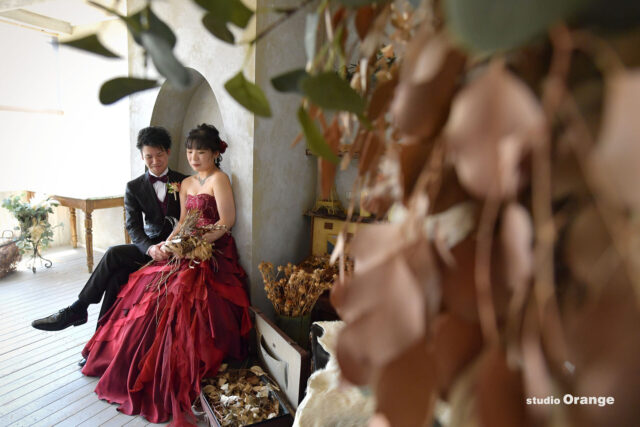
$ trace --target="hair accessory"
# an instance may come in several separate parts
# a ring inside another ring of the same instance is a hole
[[[219,151],[221,155],[223,153],[225,152],[228,145],[224,140],[220,140],[220,147]]]

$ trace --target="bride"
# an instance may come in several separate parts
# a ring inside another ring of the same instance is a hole
[[[116,304],[100,319],[98,329],[82,351],[87,361],[82,371],[85,375],[101,377],[95,390],[99,398],[120,404],[119,411],[129,415],[140,414],[152,423],[165,422],[173,415],[173,425],[193,425],[195,421],[191,414],[191,403],[200,391],[202,377],[215,375],[224,357],[245,358],[247,352],[246,343],[251,324],[248,311],[249,303],[245,285],[246,275],[239,263],[235,243],[230,231],[235,221],[235,204],[229,178],[219,168],[219,160],[227,145],[220,139],[218,130],[212,125],[203,124],[190,131],[186,143],[188,161],[197,174],[185,179],[180,187],[181,218],[172,235],[157,246],[165,252],[167,259],[152,263],[135,272],[120,292]]]

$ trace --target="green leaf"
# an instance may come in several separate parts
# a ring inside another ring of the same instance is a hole
[[[88,3],[96,7],[106,11],[116,16],[124,22],[132,35],[137,44],[141,45],[140,33],[144,30],[139,20],[133,17],[129,17],[121,15],[114,9],[110,8],[98,3],[89,0]]]
[[[89,0],[90,4],[107,11],[118,17],[125,22],[136,43],[143,47],[150,56],[158,72],[166,78],[175,87],[179,89],[185,89],[191,82],[191,75],[187,69],[183,66],[173,53],[173,48],[176,43],[176,37],[170,27],[156,16],[149,6],[131,16],[127,17],[121,15],[115,10]]]
[[[170,27],[153,13],[152,9],[148,6],[139,12],[129,17],[139,23],[143,31],[148,31],[165,40],[170,46],[172,49],[176,46],[177,39]],[[137,43],[141,44],[141,40]]]
[[[176,88],[181,89],[185,89],[191,84],[191,74],[174,55],[171,47],[166,40],[157,34],[144,31],[141,35],[142,44],[151,57],[154,64],[159,73],[163,75]]]
[[[270,80],[274,88],[280,92],[291,92],[298,93],[302,94],[301,83],[302,80],[310,76],[304,69],[297,69],[282,74],[275,77]]]
[[[321,133],[308,114],[302,105],[298,111],[297,115],[303,131],[309,150],[315,155],[323,158],[335,164],[339,164],[339,160],[335,153],[331,150]]]
[[[91,35],[78,39],[62,42],[59,44],[63,45],[68,46],[106,57],[111,58],[120,58],[119,56],[111,51],[102,44],[95,33]]]
[[[422,0],[408,0],[410,4],[411,4],[415,11],[420,5]]]
[[[196,3],[209,12],[219,20],[225,23],[230,22],[241,28],[245,28],[250,20],[254,13],[252,10],[245,6],[243,2],[239,0],[196,0]]]
[[[271,117],[271,110],[267,99],[262,90],[256,85],[246,79],[241,71],[228,81],[224,85],[228,93],[240,104],[250,111],[257,115],[265,117]]]
[[[115,10],[92,1],[87,1],[92,5],[108,12],[116,16],[126,24],[129,31],[137,44],[144,47],[142,40],[142,32],[150,32],[165,40],[171,48],[175,47],[177,39],[171,28],[153,13],[152,9],[148,6],[136,13],[130,16],[124,16],[120,14]]]
[[[233,44],[235,40],[234,36],[227,26],[226,22],[220,19],[211,13],[207,13],[202,19],[202,23],[207,30],[213,35],[217,38],[223,41],[228,43]]]
[[[105,105],[111,104],[128,95],[141,91],[153,88],[158,86],[158,82],[154,80],[121,77],[110,80],[104,83],[100,89],[99,98],[101,103]]]
[[[313,103],[324,109],[346,111],[354,113],[358,115],[362,115],[365,105],[364,101],[356,91],[350,87],[349,83],[334,72],[326,72],[302,80],[301,84],[303,92]]]
[[[446,0],[444,5],[447,18],[446,21],[452,32],[461,44],[472,50],[483,53],[491,53],[497,51],[503,51],[523,45],[535,37],[543,34],[551,26],[561,20],[569,18],[591,1],[581,0],[522,0],[518,1],[508,0]]]

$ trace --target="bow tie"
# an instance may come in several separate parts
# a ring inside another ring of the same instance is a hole
[[[168,182],[168,174],[166,174],[160,177],[152,176],[154,175],[149,174],[149,179],[151,183],[152,184],[153,184],[158,181],[160,181],[166,183]]]

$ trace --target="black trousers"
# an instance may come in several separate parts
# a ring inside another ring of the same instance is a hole
[[[78,296],[79,300],[87,304],[96,304],[103,300],[99,316],[101,317],[109,310],[116,300],[119,290],[127,281],[129,275],[151,260],[149,256],[141,253],[139,249],[133,244],[126,244],[111,247],[107,250],[82,290]]]

